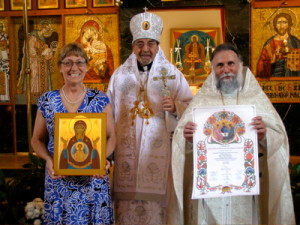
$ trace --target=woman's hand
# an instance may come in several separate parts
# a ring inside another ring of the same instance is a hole
[[[46,160],[46,168],[48,172],[48,174],[52,179],[56,179],[63,178],[63,176],[59,175],[55,175],[53,164],[53,162],[52,158],[50,158]]]
[[[105,167],[106,171],[106,175],[102,175],[98,174],[92,176],[93,178],[104,179],[107,174],[109,174],[109,169],[112,165],[109,160],[106,160],[106,166]]]

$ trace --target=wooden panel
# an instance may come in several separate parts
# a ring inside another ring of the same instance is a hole
[[[22,166],[27,163],[29,163],[29,158],[28,153],[20,153],[16,154],[0,154],[0,169],[23,169],[23,167]]]
[[[298,163],[300,163],[300,156],[290,156],[290,163],[294,165]]]

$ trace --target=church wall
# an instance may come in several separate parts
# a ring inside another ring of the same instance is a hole
[[[139,1],[124,1],[123,5],[120,9],[120,15],[121,55],[121,62],[124,62],[131,52],[131,41],[132,41],[129,29],[129,22],[131,17],[136,14],[142,12],[145,6],[153,12],[160,9],[178,9],[201,8],[210,8],[219,7],[224,8],[225,13],[224,14],[225,41],[230,42],[236,45],[240,51],[243,59],[244,65],[250,67],[250,55],[251,51],[250,40],[251,4],[246,0],[225,0],[195,1],[191,0],[168,2],[162,2],[159,0],[149,0],[151,1],[143,0]],[[288,134],[290,146],[290,154],[293,156],[300,156],[300,121],[297,117],[300,110],[300,103],[276,103],[274,105],[283,120]],[[184,20],[184,18],[177,18],[175,15],[174,20]],[[162,32],[169,32],[165,30]],[[207,18],[209,21],[211,18]]]
[[[243,59],[245,65],[250,67],[250,56],[251,50],[250,41],[251,3],[247,0],[207,0],[203,1],[187,0],[172,1],[150,0],[123,0],[123,4],[115,10],[113,10],[114,12],[118,11],[119,21],[120,45],[120,63],[124,62],[131,52],[132,38],[129,29],[129,22],[133,15],[142,12],[144,7],[147,7],[152,13],[156,10],[173,9],[197,9],[220,8],[224,9],[224,37],[226,42],[230,42],[236,45],[241,52]],[[275,106],[282,118],[286,127],[290,141],[291,155],[300,156],[300,152],[299,148],[300,144],[300,122],[297,118],[297,113],[299,110],[299,104],[293,103],[276,103]],[[85,10],[84,8],[68,9],[64,9],[65,1],[59,0],[60,9],[56,10],[37,10],[37,0],[32,0],[32,5],[36,11],[45,12],[50,16],[58,16],[57,12],[61,12],[65,15],[75,13],[75,14],[90,15],[94,13],[101,13],[111,9],[112,7],[97,9],[99,11],[94,11],[91,1],[87,1],[88,8],[93,10]],[[21,146],[26,146],[26,125],[23,120],[18,118],[25,117],[26,113],[26,109],[24,105],[15,109],[11,107],[14,103],[13,101],[12,105],[7,106],[3,103],[0,107],[5,108],[5,112],[9,118],[16,113],[18,116],[17,121],[12,118],[12,123],[6,126],[12,126],[16,125],[16,130],[23,130],[24,134],[18,134],[19,139],[22,143]],[[10,7],[10,1],[4,0],[6,10],[7,9]],[[185,19],[174,16],[174,22]],[[22,12],[18,11],[15,15],[22,16]],[[1,14],[5,16],[7,10]],[[206,20],[210,20],[213,18],[206,18]],[[3,121],[3,123],[10,123],[7,121]],[[170,53],[166,52],[164,53],[167,55]],[[165,30],[162,32],[170,32]]]

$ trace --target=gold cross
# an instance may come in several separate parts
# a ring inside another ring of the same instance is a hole
[[[163,84],[163,88],[162,90],[164,94],[164,96],[168,96],[170,94],[167,86],[167,80],[170,79],[175,79],[176,76],[174,75],[167,76],[168,71],[164,68],[162,68],[160,72],[162,76],[154,77],[153,78],[154,81],[161,80],[162,80]]]

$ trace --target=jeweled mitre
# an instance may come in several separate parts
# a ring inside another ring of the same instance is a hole
[[[131,19],[130,24],[130,28],[133,38],[133,42],[138,39],[145,38],[154,39],[160,42],[160,38],[162,31],[163,27],[163,23],[161,18],[158,16],[154,14],[148,12],[144,12],[136,15]]]

